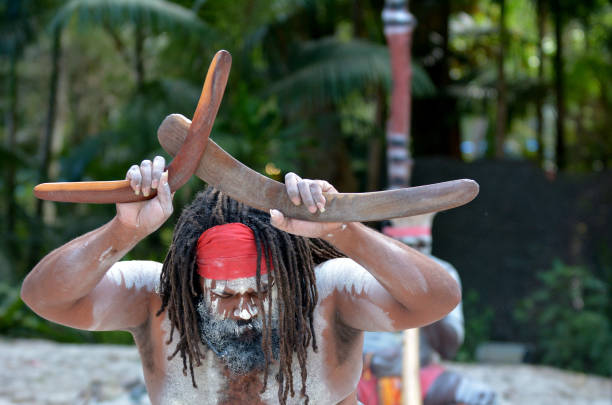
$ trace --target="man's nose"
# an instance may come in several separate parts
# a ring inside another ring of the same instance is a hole
[[[234,310],[233,315],[237,318],[244,320],[249,320],[257,316],[258,312],[258,308],[250,297],[246,296],[241,296],[238,306]]]

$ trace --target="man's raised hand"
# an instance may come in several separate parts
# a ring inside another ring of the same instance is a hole
[[[289,172],[285,177],[285,185],[288,196],[294,205],[298,206],[304,204],[310,213],[324,212],[326,201],[323,193],[339,193],[329,182],[322,180],[317,180],[303,179],[295,173]],[[342,223],[336,223],[314,222],[287,218],[278,210],[272,209],[270,212],[272,225],[284,231],[301,236],[314,238],[323,237],[333,232],[342,227]]]
[[[130,181],[130,185],[135,194],[141,193],[145,196],[150,195],[155,189],[158,195],[154,198],[146,201],[130,203],[123,203],[117,204],[117,219],[124,225],[141,234],[143,237],[155,231],[169,218],[173,211],[172,199],[173,195],[170,190],[168,182],[168,172],[164,171],[165,165],[165,159],[161,156],[156,156],[153,161],[147,160],[142,161],[141,166],[135,165],[131,166],[126,175],[126,179]]]

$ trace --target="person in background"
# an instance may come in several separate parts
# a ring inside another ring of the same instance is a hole
[[[453,359],[464,340],[465,333],[462,305],[460,302],[450,313],[440,320],[419,329],[419,352],[421,393],[424,405],[464,404],[469,405],[493,405],[498,403],[496,393],[483,384],[464,377],[453,371],[446,369],[440,364],[440,360],[449,360]],[[358,389],[358,396],[363,405],[401,405],[402,345],[402,333],[366,332],[364,342],[364,371]],[[431,255],[432,241],[431,226],[435,213],[397,219],[383,227],[382,232],[429,256],[441,265],[457,282],[461,286],[458,272],[451,264]]]

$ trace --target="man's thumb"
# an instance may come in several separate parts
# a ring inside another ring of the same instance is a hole
[[[286,231],[288,226],[287,220],[281,212],[275,209],[271,209],[270,212],[271,220],[271,224],[277,228]]]

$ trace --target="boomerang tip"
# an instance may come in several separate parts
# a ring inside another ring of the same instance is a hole
[[[56,196],[54,194],[55,190],[52,183],[42,183],[35,186],[33,190],[33,195],[37,198],[42,200],[51,201],[56,201]]]
[[[34,196],[39,199],[45,199],[43,198],[44,192],[44,183],[40,184],[39,184],[34,187],[33,192]]]
[[[230,52],[226,50],[220,50],[215,53],[215,59],[219,58],[219,59],[223,61],[223,62],[230,63],[232,62],[232,57]]]
[[[466,193],[469,197],[469,201],[468,202],[474,199],[479,193],[479,188],[480,190],[479,184],[475,181],[471,179],[463,179],[459,180],[462,184],[462,186]]]
[[[37,185],[33,188],[33,193],[35,197],[41,199],[46,200],[49,198],[49,194],[53,191],[53,183],[41,183]]]

